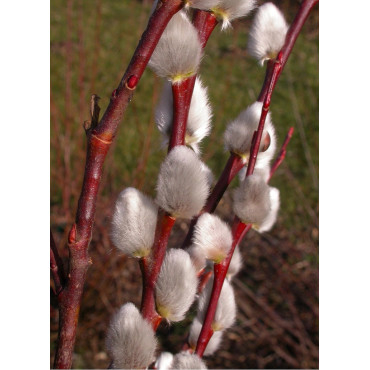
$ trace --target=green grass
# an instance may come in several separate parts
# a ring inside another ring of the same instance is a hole
[[[52,114],[51,137],[58,135],[58,141],[65,134],[66,120],[70,121],[72,126],[71,147],[71,165],[77,194],[82,178],[85,141],[82,126],[83,119],[88,119],[89,100],[92,93],[96,93],[102,98],[100,104],[103,112],[108,104],[110,95],[119,82],[145,27],[151,6],[132,0],[101,1],[101,17],[97,11],[99,0],[72,2],[71,27],[67,25],[66,1],[51,0],[51,91],[58,115]],[[273,95],[271,107],[272,116],[277,130],[280,146],[289,127],[294,126],[296,130],[288,149],[287,159],[271,182],[281,190],[281,221],[283,227],[300,231],[311,229],[318,210],[317,176],[318,172],[318,37],[305,30],[300,36]],[[202,79],[208,88],[214,116],[212,135],[203,142],[203,156],[217,177],[220,173],[228,157],[223,148],[223,134],[226,124],[256,99],[264,78],[264,70],[245,52],[250,18],[235,23],[233,29],[223,33],[217,28],[209,41],[200,71]],[[150,70],[146,70],[126,113],[105,167],[101,195],[111,198],[124,187],[134,184],[140,185],[145,192],[153,195],[159,166],[164,154],[160,149],[160,137],[152,121],[153,102],[158,96],[161,82]],[[65,101],[67,38],[69,28],[71,37],[70,51],[72,80],[72,109],[67,112]],[[62,184],[51,178],[51,203],[57,207],[61,202]],[[51,151],[51,166],[58,171],[62,158],[53,145]],[[145,149],[149,149],[147,165],[137,171]],[[151,126],[153,128],[149,148],[145,140]],[[71,209],[76,207],[76,195],[71,197]],[[84,56],[82,66],[80,55],[81,49]],[[81,34],[83,49],[79,47]],[[78,83],[83,71],[83,82]],[[63,142],[59,141],[63,153]],[[296,8],[295,2],[292,15]]]

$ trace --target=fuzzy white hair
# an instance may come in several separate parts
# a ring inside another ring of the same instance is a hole
[[[221,331],[227,329],[232,326],[235,320],[236,316],[236,305],[234,293],[233,289],[230,283],[225,278],[223,285],[217,306],[216,312],[212,324],[212,329],[215,331]],[[205,287],[198,300],[198,304],[197,319],[201,322],[203,322],[206,314],[212,290],[214,277],[210,278]]]
[[[207,181],[209,187],[211,187],[214,181],[214,176],[211,169],[203,162],[201,162],[201,164],[202,170],[206,177]]]
[[[217,216],[208,213],[204,213],[199,217],[194,229],[193,239],[193,243],[198,246],[206,258],[211,260],[216,263],[220,263],[227,255],[230,249],[233,240],[231,230],[229,226]]]
[[[190,21],[185,12],[180,11],[172,17],[162,35],[153,53],[149,62],[149,66],[158,76],[169,79],[174,83],[179,82],[186,78],[196,74],[202,57],[202,48],[197,31]]]
[[[247,110],[242,111],[236,119],[229,123],[224,134],[225,149],[235,153],[242,157],[244,163],[247,163],[249,158],[252,140],[254,132],[258,129],[259,122],[262,110],[263,104],[262,102],[255,102],[246,109]],[[269,112],[266,117],[265,123],[260,145],[260,150],[263,148],[267,133],[270,135],[270,143],[268,148],[264,151],[259,151],[255,167],[258,168],[262,168],[268,166],[276,150],[276,138],[275,129],[272,123],[271,117],[271,113]]]
[[[189,353],[185,351],[184,351],[175,355],[173,361],[173,369],[207,369],[206,365],[205,364],[198,355]]]
[[[288,29],[288,26],[282,13],[273,3],[269,2],[259,7],[254,18],[250,31],[247,48],[249,53],[259,61],[262,66],[265,60],[272,59],[276,57],[278,53],[283,47]]]
[[[233,212],[245,223],[249,223],[253,224],[255,228],[258,228],[267,216],[270,211],[271,207],[269,186],[266,183],[260,174],[256,173],[246,177],[245,179],[234,192],[233,203]]]
[[[198,9],[203,10],[209,10],[215,7],[219,4],[221,0],[185,0],[185,7],[189,7]]]
[[[277,219],[278,212],[280,207],[280,193],[279,189],[272,187],[269,188],[270,192],[269,195],[270,197],[271,207],[270,211],[267,216],[260,225],[261,226],[257,229],[260,233],[265,232],[271,230]]]
[[[162,352],[157,358],[156,362],[155,363],[154,368],[158,370],[167,370],[172,369],[172,365],[174,356],[169,352]]]
[[[193,150],[184,146],[176,146],[170,152],[162,163],[160,169],[157,184],[157,194],[156,201],[158,205],[174,217],[188,218],[189,219],[198,214],[204,205],[209,193],[209,188],[207,174],[204,170],[203,164]]]
[[[125,303],[113,317],[111,321],[107,332],[106,343],[107,350],[112,359],[112,367],[116,369],[136,369],[147,368],[153,361],[157,343],[154,332],[151,326],[142,316],[133,303]]]
[[[189,336],[188,341],[191,348],[195,349],[197,344],[198,339],[202,328],[202,323],[196,318],[195,318],[190,328]],[[213,354],[219,347],[221,343],[223,332],[221,331],[217,331],[213,333],[213,334],[207,345],[207,346],[204,352],[204,356],[208,356]]]
[[[262,167],[255,167],[253,173],[257,173],[260,174],[266,183],[268,182],[270,175],[270,171],[271,169],[269,165]],[[247,170],[247,166],[245,166],[238,172],[239,182],[241,182],[245,180]],[[258,164],[258,159],[257,158],[257,162]],[[260,165],[261,163],[261,162],[259,163]]]
[[[207,88],[203,86],[201,81],[197,76],[195,83],[188,116],[186,129],[185,144],[192,147],[195,152],[199,155],[199,145],[200,141],[210,134],[211,128],[211,124],[212,112],[208,97]],[[163,139],[162,147],[166,147],[168,144],[170,134],[171,136],[173,117],[173,98],[171,85],[169,82],[165,82],[160,99],[155,112],[155,121],[159,130],[162,133]]]
[[[186,250],[189,254],[193,264],[196,269],[197,272],[201,271],[202,269],[206,267],[206,258],[202,250],[197,245],[193,244]]]
[[[222,20],[222,24],[221,28],[222,30],[226,29],[231,26],[231,21],[238,18],[246,16],[249,13],[255,8],[256,4],[256,0],[221,0],[216,6],[211,9],[218,19]]]
[[[232,256],[229,267],[227,273],[227,278],[228,278],[230,282],[231,280],[240,270],[242,266],[242,257],[241,255],[239,246],[237,245],[234,250],[233,256]]]
[[[190,257],[188,253],[181,249],[170,249],[167,252],[159,274],[155,289],[155,299],[158,313],[169,321],[176,322],[183,320],[186,313],[194,301],[198,283],[197,274]]]
[[[124,190],[120,193],[116,202],[112,220],[110,237],[114,245],[123,252],[128,255],[136,257],[143,257],[148,255],[153,244],[157,219],[158,207],[151,199],[136,189],[129,187]]]

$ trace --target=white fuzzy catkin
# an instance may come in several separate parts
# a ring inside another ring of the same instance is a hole
[[[238,18],[246,16],[249,13],[255,8],[256,4],[256,0],[221,0],[216,6],[211,9],[215,15],[218,19],[222,20],[222,24],[221,28],[222,30],[226,29],[231,26],[231,21],[232,21]]]
[[[259,122],[262,110],[263,103],[259,102],[255,102],[246,109],[247,110],[242,111],[236,119],[229,123],[224,134],[225,149],[235,153],[242,157],[244,163],[247,163],[249,158],[252,140],[254,132],[258,129]],[[268,165],[274,155],[276,148],[276,138],[275,129],[271,120],[271,114],[268,113],[265,121],[263,133],[261,139],[260,150],[263,148],[264,143],[267,133],[270,135],[270,144],[267,150],[263,152],[259,151],[256,163],[254,168],[262,168]]]
[[[151,199],[136,189],[129,187],[120,193],[116,202],[114,213],[112,218],[111,237],[113,244],[125,254],[136,257],[143,257],[148,255],[153,244],[157,218],[158,208]]]
[[[164,318],[171,322],[177,322],[183,320],[187,312],[194,300],[197,289],[198,281],[196,271],[188,253],[181,249],[169,249],[166,253],[156,284],[155,291],[155,300],[158,313]]]
[[[162,352],[158,357],[155,363],[154,368],[154,369],[161,370],[167,370],[172,369],[172,365],[174,356],[169,352]]]
[[[288,30],[288,26],[282,13],[273,3],[269,2],[264,4],[258,8],[251,27],[248,42],[248,52],[259,61],[262,66],[264,61],[270,59],[274,59],[282,48],[284,44],[286,36]]]
[[[187,121],[185,140],[185,144],[192,147],[195,152],[199,155],[199,145],[200,141],[210,134],[211,128],[212,111],[209,102],[207,88],[203,86],[201,81],[197,76],[195,83]],[[163,146],[167,148],[170,135],[171,135],[173,118],[173,98],[171,85],[169,82],[165,82],[160,99],[155,112],[155,121],[163,137]]]
[[[191,348],[195,350],[197,343],[202,328],[202,324],[196,317],[192,323],[192,324],[190,329],[188,341]],[[215,331],[212,336],[208,343],[203,355],[206,356],[212,355],[219,347],[221,343],[223,332],[221,331]]]
[[[204,205],[206,201],[209,191],[209,187],[207,173],[204,169],[203,164],[193,150],[184,146],[175,146],[170,152],[162,163],[159,173],[157,184],[157,192],[156,203],[162,208],[174,217],[188,218],[189,219],[198,214]]]
[[[206,365],[205,364],[198,355],[194,354],[191,354],[187,352],[183,351],[174,356],[172,367],[174,369],[207,369]]]
[[[234,293],[233,289],[230,283],[225,278],[223,285],[217,306],[216,312],[212,324],[212,329],[215,331],[221,331],[227,329],[232,326],[235,320],[236,316],[236,305]],[[213,276],[208,282],[205,287],[198,300],[198,304],[197,319],[201,322],[203,322],[205,317],[208,305],[212,290],[213,284]]]
[[[237,245],[234,250],[233,256],[232,256],[228,270],[226,275],[229,280],[230,281],[240,270],[242,266],[242,257],[240,251],[239,246]]]
[[[153,53],[149,62],[149,66],[158,76],[169,79],[173,83],[177,83],[188,77],[196,74],[202,57],[202,49],[198,34],[185,12],[181,11],[174,15],[167,25]]]
[[[261,175],[257,173],[246,177],[245,179],[234,192],[233,203],[233,212],[245,223],[249,223],[253,224],[255,228],[258,228],[267,216],[271,209],[270,194],[269,188]]]
[[[153,361],[157,343],[154,332],[150,325],[141,315],[137,308],[131,303],[125,303],[113,317],[108,328],[106,342],[107,351],[112,359],[112,368],[117,369],[140,369],[147,368]]]
[[[230,227],[217,216],[208,213],[204,213],[199,217],[194,229],[193,242],[204,254],[206,258],[216,263],[220,263],[227,255],[231,247],[232,241],[233,241]]]
[[[272,187],[269,188],[270,192],[269,194],[270,198],[271,208],[267,216],[260,225],[261,226],[257,229],[260,233],[265,232],[271,230],[277,219],[278,212],[280,207],[280,193],[279,189]]]
[[[257,168],[255,167],[254,171],[252,172],[255,173],[260,174],[266,183],[268,182],[270,175],[270,171],[271,169],[269,165],[268,166]],[[241,182],[245,180],[247,170],[247,166],[245,166],[239,171],[238,175],[240,183]]]

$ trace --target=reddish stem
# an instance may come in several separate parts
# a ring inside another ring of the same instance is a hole
[[[156,311],[155,306],[154,292],[155,286],[165,254],[168,241],[175,219],[166,213],[164,210],[160,209],[158,215],[157,223],[154,242],[149,258],[149,262],[145,269],[146,270],[143,276],[143,291],[141,307],[142,316],[149,322],[152,324],[155,331],[161,319],[161,318]]]
[[[285,42],[275,61],[271,73],[271,62],[268,66],[263,87],[260,94],[259,99],[263,99],[263,106],[258,128],[255,142],[251,149],[251,154],[249,160],[246,177],[253,173],[260,145],[265,121],[269,108],[272,94],[282,71],[286,63],[304,23],[313,7],[313,6],[317,4],[319,0],[304,0],[301,5],[287,33]]]
[[[209,341],[213,334],[212,324],[216,311],[224,280],[235,248],[245,234],[247,228],[248,230],[252,227],[243,223],[235,216],[233,223],[232,231],[233,237],[233,242],[227,257],[220,263],[214,265],[214,274],[215,274],[212,291],[203,325],[198,339],[195,353],[200,357],[202,357]]]
[[[287,146],[291,139],[294,131],[294,128],[292,127],[291,126],[286,136],[278,155],[270,169],[270,175],[268,180],[269,182],[271,178],[285,158],[286,154],[286,150]]]
[[[200,10],[195,10],[194,13],[193,17],[193,21],[192,21],[195,28],[197,29],[199,38],[203,49],[204,49],[211,34],[216,26],[217,26],[218,22],[217,18],[212,13]]]
[[[204,207],[197,217],[193,218],[190,224],[188,232],[182,246],[183,249],[190,244],[195,225],[200,215],[206,212],[213,213],[226,190],[228,186],[236,175],[244,166],[242,158],[234,153],[231,152],[229,158],[219,179],[208,198]]]
[[[91,238],[97,198],[104,160],[117,131],[120,122],[137,85],[157,44],[159,39],[171,17],[182,8],[183,4],[182,0],[160,1],[157,8],[153,13],[123,77],[118,87],[113,93],[109,104],[100,122],[96,128],[88,132],[87,152],[84,178],[76,216],[76,220],[69,234],[69,249],[70,253],[68,281],[58,297],[60,312],[58,344],[53,368],[70,368],[72,364],[72,356],[84,283],[89,263],[88,248]],[[130,80],[129,86],[125,83]]]
[[[190,77],[178,83],[172,84],[173,104],[173,120],[171,137],[169,143],[168,152],[174,147],[178,145],[184,145],[185,143],[186,128],[188,116],[191,100],[193,90],[195,82],[195,78]]]

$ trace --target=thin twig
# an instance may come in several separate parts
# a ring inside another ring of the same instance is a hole
[[[271,167],[268,181],[269,181],[285,158],[286,154],[286,150],[287,146],[291,139],[294,132],[294,128],[292,127],[290,127],[277,157]]]
[[[58,297],[60,312],[58,344],[53,368],[70,368],[72,364],[72,357],[82,293],[88,267],[91,262],[88,255],[88,248],[91,238],[97,198],[104,161],[107,153],[117,132],[118,126],[129,103],[132,98],[134,91],[163,32],[171,17],[181,9],[183,5],[182,0],[173,0],[171,1],[160,1],[156,9],[153,13],[124,75],[117,88],[113,93],[109,104],[100,122],[97,127],[88,132],[88,140],[85,171],[81,194],[79,199],[75,223],[69,233],[68,242],[70,253],[69,278],[65,287],[60,293]]]

